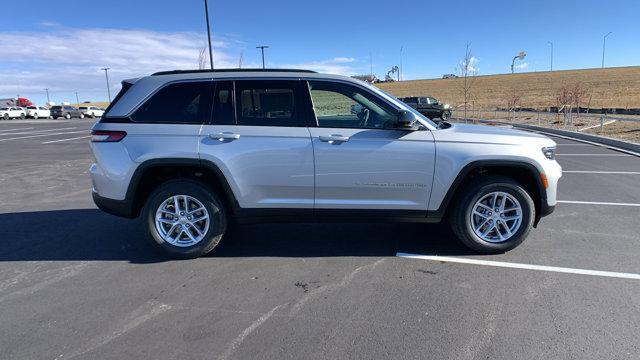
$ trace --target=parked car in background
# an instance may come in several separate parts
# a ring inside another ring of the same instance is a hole
[[[0,110],[0,118],[2,118],[6,120],[14,118],[19,118],[24,119],[26,116],[26,112],[23,108],[17,107],[1,107]]]
[[[46,107],[38,106],[28,106],[26,109],[26,116],[32,118],[36,119],[39,118],[48,118],[52,115],[51,114],[50,110]]]
[[[84,115],[89,117],[91,118],[100,117],[104,114],[104,110],[101,108],[94,106],[82,106],[78,108]]]
[[[50,107],[51,115],[54,119],[62,117],[67,119],[76,118],[80,118],[80,119],[84,118],[84,114],[78,109],[72,106],[68,105],[58,105]]]
[[[442,119],[443,121],[447,121],[451,116],[451,110],[449,104],[443,104],[433,97],[428,96],[426,97],[407,97],[399,99],[422,114],[432,120],[438,118]]]
[[[442,79],[453,79],[458,78],[458,76],[454,74],[443,74],[442,77]]]

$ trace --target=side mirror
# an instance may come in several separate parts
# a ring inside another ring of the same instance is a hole
[[[419,123],[416,117],[412,112],[406,110],[402,110],[399,112],[398,119],[396,126],[399,130],[400,129],[412,131],[415,131],[419,129]]]

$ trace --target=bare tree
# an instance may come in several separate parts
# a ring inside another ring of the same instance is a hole
[[[577,82],[572,86],[570,90],[571,94],[572,107],[576,108],[576,121],[579,115],[581,101],[587,96],[588,92],[583,83]],[[571,117],[571,125],[573,125],[573,117]]]
[[[475,66],[476,60],[471,51],[470,47],[470,43],[467,43],[464,58],[459,62],[457,70],[459,74],[460,80],[460,92],[463,98],[464,102],[464,117],[466,121],[467,115],[467,110],[468,104],[470,100],[473,96],[472,92],[475,81],[475,75],[477,74],[477,70]]]
[[[588,92],[582,83],[578,82],[571,85],[564,84],[558,91],[556,98],[559,107],[559,111],[563,111],[563,126],[568,124],[573,125],[574,121],[572,115],[574,107],[578,113],[581,101],[587,96]]]
[[[201,70],[206,69],[207,65],[207,59],[208,61],[207,52],[207,47],[204,47],[200,49],[198,59],[198,69]]]
[[[509,116],[511,121],[515,121],[515,113],[520,107],[523,96],[522,92],[518,91],[519,90],[512,89],[509,94],[509,95],[507,99],[507,108],[509,112]]]

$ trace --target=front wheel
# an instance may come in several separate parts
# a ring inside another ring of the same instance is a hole
[[[143,216],[147,233],[152,242],[161,248],[172,257],[181,259],[194,258],[207,254],[217,246],[225,233],[227,225],[227,214],[224,205],[213,191],[197,181],[184,179],[170,181],[159,186],[149,197],[143,211]]]
[[[464,189],[451,215],[450,221],[453,230],[457,237],[468,247],[476,251],[488,254],[505,252],[514,248],[524,241],[533,225],[535,214],[535,206],[531,197],[521,185],[509,178],[494,176],[487,176],[475,182]]]
[[[80,119],[84,119],[85,115],[81,113],[79,116]]]
[[[8,113],[6,113],[3,115],[3,119],[5,120],[9,120],[10,117]]]
[[[72,114],[68,113],[64,115],[65,119],[71,119],[71,115]]]
[[[449,120],[451,116],[451,112],[449,111],[443,111],[440,117],[443,121],[447,121]]]
[[[25,119],[26,117],[27,116],[23,113],[20,114],[20,119]]]

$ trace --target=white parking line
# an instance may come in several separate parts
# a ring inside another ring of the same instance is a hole
[[[35,129],[32,127],[30,128],[24,128],[8,129],[4,129],[0,130],[0,133],[7,132],[17,131],[24,130],[28,130]]]
[[[630,171],[632,172],[622,171],[583,171],[577,170],[573,171],[567,170],[562,170],[563,174],[566,173],[590,174],[612,174],[633,175],[640,175],[640,172],[636,172]]]
[[[87,138],[91,137],[91,135],[87,135],[87,136],[76,137],[72,138],[57,140],[42,142],[42,144],[48,144],[60,142],[70,141],[74,140]]]
[[[636,203],[626,203],[604,202],[597,202],[581,201],[559,200],[557,200],[557,203],[577,204],[596,205],[620,206],[636,207],[640,207],[640,204]]]
[[[626,154],[556,154],[556,156],[600,156],[627,157],[633,156],[634,155]]]
[[[583,269],[561,267],[537,265],[494,261],[442,256],[422,255],[403,253],[397,253],[396,256],[405,258],[418,259],[432,261],[446,262],[487,266],[519,269],[539,271],[562,273],[595,276],[616,278],[640,280],[640,274],[604,271]]]
[[[77,127],[70,127],[66,128],[62,128],[46,129],[37,130],[22,132],[3,133],[2,134],[0,130],[0,136],[23,135],[42,134],[40,133],[52,132],[77,129]]]
[[[14,138],[10,138],[0,139],[0,142],[12,140],[16,140],[23,139],[39,137],[47,136],[62,135],[72,134],[79,133],[86,133],[89,131],[87,130],[82,130],[80,131],[66,132],[54,133],[50,133],[35,135],[18,137]]]

